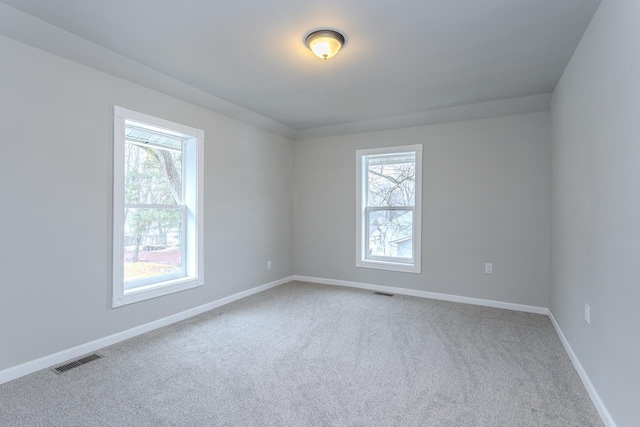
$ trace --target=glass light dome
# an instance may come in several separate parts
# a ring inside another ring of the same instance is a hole
[[[314,54],[320,58],[325,60],[334,56],[335,56],[345,43],[344,36],[336,31],[328,30],[318,30],[309,34],[306,39],[306,43],[310,50],[312,50]]]

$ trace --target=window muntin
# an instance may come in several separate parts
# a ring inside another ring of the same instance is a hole
[[[420,272],[420,233],[421,145],[416,146],[363,150],[357,150],[358,185],[357,222],[357,266],[416,272]]]
[[[113,303],[114,307],[197,286],[203,284],[202,251],[202,155],[203,135],[202,131],[135,112],[114,107],[114,248]]]

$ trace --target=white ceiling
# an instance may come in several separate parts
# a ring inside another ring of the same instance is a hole
[[[600,0],[353,0],[349,1],[251,0],[222,1],[202,0],[120,0],[98,1],[74,0],[0,0],[10,6],[203,91],[298,130],[414,113],[454,106],[547,93],[553,90],[598,5]],[[347,39],[346,46],[336,57],[325,62],[315,57],[303,44],[304,34],[321,27],[339,29]]]

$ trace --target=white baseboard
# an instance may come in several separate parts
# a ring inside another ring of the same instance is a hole
[[[34,360],[0,371],[0,384],[4,383],[83,355],[145,333],[183,320],[230,303],[289,282],[293,280],[293,275],[276,281],[252,288],[206,304],[154,321],[105,337]]]
[[[594,405],[602,420],[607,427],[616,427],[616,424],[600,397],[590,379],[557,322],[551,311],[549,310],[548,315],[560,339],[576,370]]]
[[[475,298],[417,290],[364,283],[331,279],[294,275],[294,280],[299,281],[363,289],[395,294],[405,295],[447,301],[498,308],[546,315],[548,311],[547,307],[542,307]]]

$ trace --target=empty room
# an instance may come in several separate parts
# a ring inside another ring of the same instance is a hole
[[[0,285],[0,426],[640,426],[640,220],[640,0],[488,0],[316,1],[0,0],[0,126],[2,135]]]

